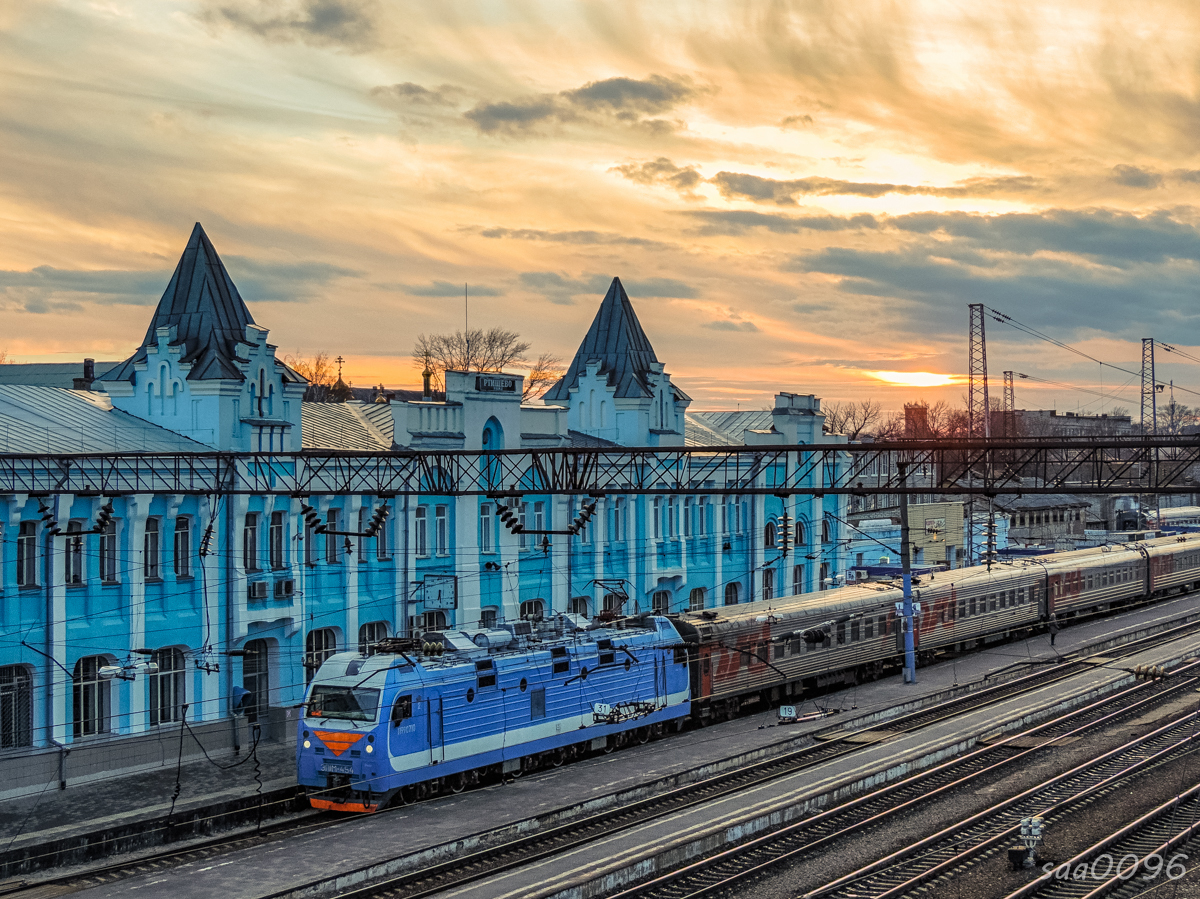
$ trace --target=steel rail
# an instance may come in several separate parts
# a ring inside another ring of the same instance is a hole
[[[1035,896],[1051,899],[1097,899],[1131,885],[1133,891],[1142,891],[1146,885],[1137,878],[1149,857],[1157,855],[1165,864],[1174,853],[1200,837],[1200,785],[1195,785],[1095,843],[1025,886],[1009,894],[1005,899],[1030,899]],[[1093,876],[1098,860],[1107,854],[1109,859],[1105,875]],[[1131,855],[1136,860],[1127,867],[1121,863]],[[1082,871],[1084,876],[1074,876]]]
[[[966,754],[805,819],[657,877],[609,897],[619,899],[695,899],[744,882],[777,866],[781,862],[804,856],[974,780],[1021,761],[1065,739],[1087,732],[1164,702],[1177,693],[1190,689],[1197,679],[1193,676],[1127,705],[1125,701],[1148,688],[1142,683]],[[1040,734],[1048,736],[1043,742],[1009,756],[1004,754],[1017,740]],[[1182,670],[1200,670],[1199,662]]]
[[[1086,655],[1072,662],[1070,657],[1090,652],[1086,647],[1066,657],[1064,665],[1017,678],[896,717],[881,725],[850,730],[840,729],[814,732],[814,738],[827,740],[769,760],[749,765],[670,790],[651,799],[613,809],[582,820],[562,825],[557,830],[561,835],[585,825],[612,832],[615,822],[630,814],[642,814],[661,803],[676,802],[658,813],[627,822],[631,826],[821,764],[866,748],[862,744],[846,743],[845,739],[864,732],[885,730],[896,736],[1062,681],[1093,666]],[[302,832],[338,826],[348,819],[315,813],[265,826],[257,833],[238,833],[71,874],[0,887],[0,895],[18,895],[23,891],[58,885],[98,886],[166,867],[248,847],[290,831]],[[1193,621],[1103,651],[1110,660],[1140,652],[1200,630],[1200,621]],[[550,830],[465,857],[486,856],[496,850],[525,846],[556,833]],[[1021,734],[1026,736],[1114,701],[1113,696],[1057,720],[1040,724]],[[422,875],[455,868],[465,861],[462,856],[440,866],[423,870]],[[1149,687],[1144,683],[1117,695],[1121,697]],[[398,806],[375,814],[380,815],[400,810]],[[567,848],[559,845],[549,855]],[[587,839],[579,839],[568,845],[578,845]],[[520,865],[532,860],[526,855]],[[488,874],[498,870],[489,865]]]
[[[937,877],[945,876],[952,870],[1011,839],[1019,832],[1021,816],[1039,815],[1048,820],[1066,813],[1081,803],[1091,801],[1134,776],[1198,749],[1200,738],[1196,725],[1200,712],[1192,712],[1148,734],[1135,739],[987,809],[943,829],[930,836],[803,895],[802,899],[830,896],[879,899],[894,899]]]
[[[864,745],[833,742],[805,748],[789,755],[692,784],[618,810],[603,812],[585,819],[459,857],[422,870],[393,877],[339,894],[342,899],[376,897],[391,899],[419,899],[539,861],[588,842],[600,835],[608,836],[687,809],[703,805],[748,788],[794,774],[839,757],[864,750]],[[986,754],[1004,754],[1006,745],[1021,736],[1029,736],[1068,720],[1076,720],[1089,709],[1096,710],[1117,701],[1113,696],[1056,720],[1038,725],[971,755],[973,761]],[[315,889],[319,882],[274,893],[262,899],[281,899],[300,890]],[[922,719],[915,729],[933,723],[920,711],[912,713],[912,719]],[[1142,683],[1121,693],[1120,697],[1154,687]],[[959,758],[923,774],[927,775],[964,760]],[[980,702],[972,711],[1000,700]],[[1047,686],[1043,680],[1026,691]],[[846,737],[858,732],[848,730]],[[896,728],[896,736],[905,731]]]

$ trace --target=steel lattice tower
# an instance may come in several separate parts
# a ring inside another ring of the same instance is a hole
[[[1144,434],[1156,434],[1157,428],[1155,378],[1154,351],[1154,338],[1142,338],[1141,397],[1141,426]]]
[[[1007,438],[1015,436],[1015,409],[1014,372],[1006,370],[1003,374],[1003,410],[1004,432],[1003,436]]]
[[[970,318],[969,343],[969,399],[968,403],[969,425],[969,436],[973,438],[990,438],[990,416],[988,390],[984,314],[984,304],[969,304]]]

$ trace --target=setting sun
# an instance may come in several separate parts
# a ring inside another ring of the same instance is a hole
[[[915,387],[936,387],[945,386],[957,383],[958,379],[954,375],[950,375],[926,372],[871,371],[863,372],[873,378],[895,385]]]

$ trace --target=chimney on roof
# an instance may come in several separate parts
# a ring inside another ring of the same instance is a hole
[[[85,358],[83,364],[83,377],[78,377],[73,379],[73,389],[78,390],[90,390],[92,382],[95,380],[95,366],[94,359],[90,358]]]

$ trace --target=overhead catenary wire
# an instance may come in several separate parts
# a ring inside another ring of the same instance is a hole
[[[1017,330],[1058,347],[1101,366],[1105,366],[1137,378],[1141,378],[1141,372],[1133,370],[1101,360],[1073,346],[1048,335],[986,305],[985,310],[999,323],[1005,324]],[[1198,358],[1156,340],[1156,344],[1193,361],[1200,362]],[[1177,386],[1175,389],[1200,397],[1200,391]],[[1155,385],[1167,383],[1155,379]]]

